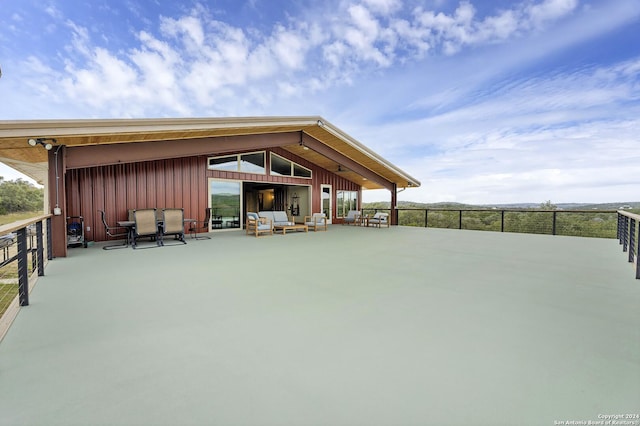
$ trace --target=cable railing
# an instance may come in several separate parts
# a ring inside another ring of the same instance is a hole
[[[539,234],[607,238],[616,238],[617,228],[617,210],[551,210],[529,209],[432,209],[398,208],[398,225],[434,228],[439,228]],[[389,213],[389,209],[364,209],[363,214],[372,214],[378,211],[385,211]]]
[[[635,264],[636,278],[640,280],[640,215],[621,210],[556,210],[496,209],[418,209],[398,208],[398,225],[437,228],[540,234],[584,237],[617,238],[625,253],[628,253],[628,262]],[[374,214],[379,211],[390,212],[390,209],[365,209],[362,214]]]
[[[640,252],[640,240],[639,235],[640,215],[635,214],[624,211],[617,211],[618,223],[618,229],[617,236],[619,243],[623,248],[623,252],[628,253],[628,263],[635,263],[636,275],[636,279],[640,279],[640,264],[638,255]]]
[[[19,311],[19,307],[29,305],[29,294],[38,276],[44,276],[45,261],[52,259],[51,240],[51,226],[50,215],[45,215],[0,227],[0,340],[2,339],[9,326]]]

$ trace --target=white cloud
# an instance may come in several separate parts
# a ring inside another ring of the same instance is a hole
[[[110,117],[201,115],[322,114],[424,183],[424,187],[403,192],[400,198],[428,201],[504,202],[509,201],[574,201],[588,194],[588,186],[609,185],[612,197],[630,189],[615,179],[618,171],[637,181],[635,146],[638,132],[640,58],[609,66],[563,70],[533,78],[505,78],[575,45],[585,42],[639,17],[638,2],[620,0],[579,8],[577,0],[528,0],[487,12],[476,1],[440,2],[449,12],[424,6],[409,10],[408,3],[397,0],[339,0],[333,9],[321,1],[303,17],[295,16],[261,29],[229,22],[200,5],[178,16],[139,16],[144,22],[131,30],[136,39],[117,49],[109,47],[109,34],[99,34],[90,23],[69,21],[60,9],[50,8],[45,12],[67,32],[58,57],[24,56],[21,64],[2,63],[5,74],[20,67],[24,82],[2,82],[0,95],[15,107],[0,110],[5,117],[97,116]]]
[[[530,22],[536,27],[538,27],[545,23],[562,17],[570,13],[575,10],[578,4],[578,0],[544,0],[542,3],[532,4],[525,9]]]

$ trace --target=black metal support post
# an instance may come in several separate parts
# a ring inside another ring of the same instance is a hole
[[[623,248],[623,252],[627,252],[628,232],[628,228],[629,218],[625,216],[623,219],[623,231],[622,240]]]
[[[461,231],[462,227],[462,210],[459,210],[459,228]]]
[[[26,228],[22,228],[17,231],[18,263],[18,290],[20,307],[29,305],[28,265],[27,256],[27,232]]]
[[[505,215],[505,211],[503,210],[501,210],[501,232],[504,232],[504,227],[505,219],[504,221]]]
[[[636,279],[640,279],[640,259],[636,259]],[[640,237],[639,235],[638,242],[636,253],[640,254]]]
[[[635,258],[635,253],[634,255],[635,247],[635,219],[631,218],[630,220],[629,237],[629,253],[628,260],[630,263],[634,262]]]
[[[619,244],[622,245],[622,227],[623,217],[619,212],[617,215],[617,239],[619,240]]]
[[[53,259],[52,248],[52,236],[51,223],[51,219],[50,217],[46,219],[47,240],[47,257],[48,261]]]
[[[557,215],[555,211],[553,211],[552,216],[552,235],[556,235],[556,223]]]
[[[41,221],[36,223],[36,237],[37,245],[36,252],[37,264],[38,276],[44,276],[44,259],[43,236],[43,226]]]
[[[425,209],[425,218],[424,225],[425,223],[425,228],[428,228],[428,209]]]

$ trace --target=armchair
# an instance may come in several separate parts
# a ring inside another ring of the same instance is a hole
[[[327,229],[327,222],[326,217],[324,213],[313,213],[313,215],[304,217],[304,224],[308,226],[308,228],[317,231],[318,229],[326,231]]]
[[[343,225],[356,225],[360,223],[361,214],[359,211],[355,210],[350,210],[347,215],[343,220]]]
[[[246,235],[252,234],[257,237],[261,234],[266,233],[273,235],[273,220],[266,218],[261,218],[257,213],[253,212],[247,212],[246,225]]]
[[[377,212],[374,216],[368,219],[367,224],[368,226],[372,226],[380,228],[380,227],[384,226],[388,227],[390,226],[390,222],[388,217],[389,213]]]

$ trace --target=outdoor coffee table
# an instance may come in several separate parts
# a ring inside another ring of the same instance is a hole
[[[284,235],[285,235],[287,230],[291,230],[308,232],[308,226],[303,224],[295,224],[293,225],[276,225],[275,224],[274,229],[276,232],[281,230],[283,234]]]

